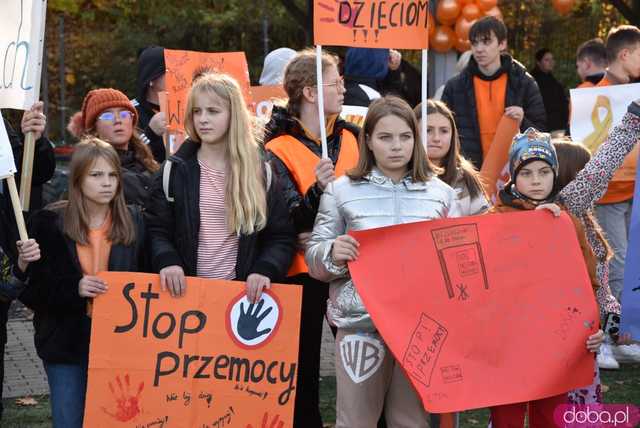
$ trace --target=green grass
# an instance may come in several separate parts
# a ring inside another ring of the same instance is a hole
[[[617,371],[605,371],[601,372],[605,393],[605,402],[609,403],[640,404],[640,364],[624,365],[622,369]],[[39,403],[35,406],[20,406],[16,404],[14,399],[3,399],[4,409],[4,416],[0,426],[4,428],[47,428],[51,426],[48,396],[38,396],[34,397]],[[335,377],[323,377],[320,384],[320,409],[326,426],[333,426],[335,419]],[[461,428],[475,428],[486,427],[489,415],[488,409],[463,412],[461,416]]]

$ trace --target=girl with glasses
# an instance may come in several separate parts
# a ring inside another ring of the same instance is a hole
[[[267,126],[266,146],[267,154],[282,185],[289,215],[295,226],[298,237],[298,250],[288,274],[287,282],[303,285],[299,362],[294,422],[294,427],[319,428],[323,426],[319,410],[319,371],[322,330],[328,292],[327,285],[310,278],[304,259],[304,251],[316,216],[322,193],[328,184],[357,163],[357,140],[358,128],[339,118],[343,103],[345,89],[338,71],[338,58],[325,52],[322,56],[323,87],[318,89],[316,75],[316,53],[312,50],[304,50],[291,59],[285,70],[283,84],[288,100],[286,107],[274,106],[271,119]],[[320,89],[324,98],[324,114],[327,139],[328,159],[321,159],[322,152],[318,97]]]
[[[118,90],[109,88],[91,90],[85,97],[81,111],[77,113],[71,118],[68,128],[75,137],[91,136],[100,138],[113,146],[119,156],[123,170],[123,180],[124,194],[126,202],[144,207],[150,194],[152,174],[160,168],[155,160],[150,149],[139,137],[139,132],[136,128],[138,120],[138,115],[136,110],[125,94]]]

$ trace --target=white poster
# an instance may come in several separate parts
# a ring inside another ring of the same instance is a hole
[[[10,142],[4,123],[1,113],[0,114],[0,178],[4,178],[11,175],[15,174],[17,170],[15,164]]]
[[[27,110],[38,100],[39,96],[46,12],[46,0],[2,0],[2,5],[0,9],[0,68],[0,108],[9,108]]]
[[[340,117],[346,121],[355,124],[362,128],[368,109],[367,107],[346,105],[343,105]]]
[[[606,139],[611,129],[621,122],[622,118],[627,111],[629,104],[640,97],[640,83],[588,88],[570,90],[571,102],[571,118],[570,127],[572,139],[585,145],[589,150],[593,154]],[[636,167],[638,156],[637,146],[627,157],[622,165],[615,174],[612,181],[626,181],[635,180]]]

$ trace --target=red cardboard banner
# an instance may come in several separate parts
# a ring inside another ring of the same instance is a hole
[[[598,309],[572,222],[565,213],[558,220],[546,212],[523,212],[414,223],[350,233],[360,242],[359,259],[348,266],[358,291],[376,326],[418,392],[427,411],[441,413],[533,400],[555,395],[591,384],[594,371],[594,356],[586,348],[586,338],[599,329]]]

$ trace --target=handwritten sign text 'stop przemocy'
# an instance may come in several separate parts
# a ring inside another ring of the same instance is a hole
[[[319,45],[365,47],[376,48],[426,49],[428,44],[428,0],[406,0],[384,1],[376,0],[360,1],[314,0],[314,44]]]

